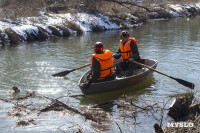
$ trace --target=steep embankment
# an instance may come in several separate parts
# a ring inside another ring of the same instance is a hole
[[[150,3],[147,1],[138,3],[126,2],[102,0],[97,2],[93,1],[91,2],[83,1],[85,2],[76,3],[70,0],[66,1],[62,0],[46,0],[42,2],[38,1],[33,2],[29,0],[20,3],[19,1],[15,0],[8,1],[1,1],[0,5],[1,9],[0,22],[0,43],[2,46],[9,45],[14,45],[24,41],[45,40],[52,38],[64,37],[68,37],[72,35],[80,35],[88,31],[97,31],[119,29],[129,28],[136,27],[142,23],[147,22],[151,19],[171,19],[171,18],[188,16],[197,15],[200,13],[200,3],[187,4],[163,3],[159,4],[155,3]]]

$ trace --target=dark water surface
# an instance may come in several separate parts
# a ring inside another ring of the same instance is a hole
[[[2,48],[0,50],[0,98],[12,98],[13,96],[10,91],[13,86],[17,86],[22,93],[28,91],[30,92],[35,91],[37,95],[45,95],[52,98],[57,98],[66,95],[80,95],[82,94],[77,84],[80,78],[89,68],[89,67],[75,71],[69,74],[64,78],[55,78],[50,75],[67,69],[69,70],[89,63],[93,49],[93,44],[97,41],[102,41],[105,48],[110,50],[114,53],[117,49],[119,45],[119,35],[120,31],[107,31],[99,33],[87,33],[80,37],[72,37],[56,41],[24,43],[17,46]],[[105,123],[101,126],[93,124],[89,121],[86,121],[78,115],[62,114],[52,112],[39,116],[33,114],[27,118],[20,118],[20,120],[27,119],[34,119],[37,125],[31,125],[24,127],[14,127],[19,118],[6,116],[6,112],[12,110],[13,104],[0,101],[0,132],[36,132],[40,131],[45,132],[57,131],[74,132],[81,128],[82,132],[94,132],[98,131],[113,132],[120,132],[117,123],[123,132],[153,132],[153,124],[158,121],[142,113],[137,115],[137,123],[140,123],[139,127],[134,125],[135,119],[131,115],[131,109],[119,109],[119,101],[125,101],[123,94],[126,94],[127,99],[132,100],[137,105],[141,105],[145,102],[152,104],[156,101],[162,104],[166,103],[171,96],[182,94],[190,90],[175,81],[159,74],[154,73],[152,77],[135,86],[121,90],[89,96],[89,98],[81,97],[67,97],[60,99],[70,105],[76,107],[80,106],[87,107],[100,103],[113,100],[113,105],[109,108],[113,111],[110,114],[110,122]],[[175,77],[196,83],[195,93],[198,99],[200,86],[199,82],[200,70],[199,64],[200,58],[200,17],[195,18],[172,20],[155,21],[149,24],[144,25],[136,29],[130,30],[131,36],[135,37],[139,46],[139,50],[142,58],[156,59],[158,62],[157,70]],[[35,99],[36,103],[41,105],[45,102],[39,99]]]

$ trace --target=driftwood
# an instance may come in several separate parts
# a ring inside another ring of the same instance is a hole
[[[26,94],[16,98],[17,97],[9,99],[0,98],[0,101],[7,102],[14,104],[16,106],[13,108],[22,110],[22,108],[26,110],[32,111],[34,110],[38,111],[38,115],[39,114],[43,112],[54,111],[65,111],[67,110],[71,112],[79,115],[83,117],[87,120],[90,120],[97,123],[101,123],[100,121],[95,118],[94,118],[92,114],[84,113],[84,111],[82,112],[75,108],[68,105],[67,104],[60,101],[56,99],[51,98],[44,96],[37,96],[40,97],[45,98],[52,101],[51,102],[51,103],[41,108],[37,109],[37,108],[30,109],[29,110],[28,105],[22,105],[24,104],[19,102],[30,97],[34,97],[35,96],[35,92],[29,93],[31,92],[27,93]],[[15,93],[19,93],[20,91],[17,87],[13,87],[12,89],[14,92]],[[27,122],[21,121],[16,125],[25,125],[31,122]],[[14,115],[12,114],[10,115],[17,116],[21,117],[21,114],[17,111]]]
[[[192,103],[192,101],[194,97],[193,95],[185,95],[187,96],[179,97],[173,100],[172,104],[170,105],[168,115],[176,121],[178,121],[185,120],[189,114],[190,110],[190,106]]]
[[[25,126],[27,126],[31,124],[37,125],[36,124],[35,120],[31,119],[32,120],[22,120],[18,122],[17,121],[16,127]]]
[[[98,123],[98,121],[93,118],[92,115],[87,114],[83,113],[76,109],[72,107],[71,107],[68,105],[56,99],[52,99],[52,103],[47,106],[39,111],[41,112],[45,112],[53,110],[54,111],[62,111],[66,109],[72,112],[82,116],[87,120],[91,120]]]
[[[15,93],[19,93],[21,91],[17,88],[19,87],[12,87],[12,91],[13,89]]]
[[[200,103],[198,104],[194,104],[190,106],[189,110],[190,114],[195,114],[193,115],[200,114]]]

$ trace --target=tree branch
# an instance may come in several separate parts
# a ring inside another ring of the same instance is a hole
[[[146,7],[142,6],[139,5],[133,2],[125,1],[111,0],[104,0],[108,2],[113,2],[119,4],[120,5],[129,5],[134,6],[145,9],[146,11],[151,12],[153,12],[151,10]],[[126,7],[127,7],[128,6],[126,6]]]

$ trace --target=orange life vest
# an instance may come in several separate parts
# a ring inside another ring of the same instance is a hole
[[[102,54],[93,54],[91,60],[91,67],[92,65],[93,59],[95,58],[99,61],[100,65],[100,76],[99,76],[98,80],[104,79],[105,77],[113,75],[113,69],[114,71],[113,66],[113,60],[111,51],[107,50],[104,50]],[[93,72],[92,73],[93,75]]]
[[[136,44],[136,39],[134,38],[129,38],[125,45],[124,46],[122,40],[120,40],[120,44],[121,42],[120,47],[121,55],[124,61],[125,60],[129,60],[127,59],[133,56],[133,54],[131,50],[131,46],[130,45],[131,41],[137,45],[138,48],[137,42]]]

